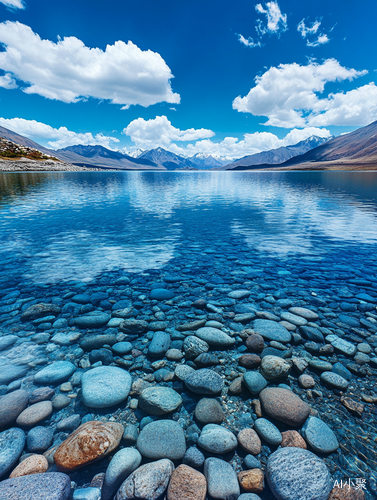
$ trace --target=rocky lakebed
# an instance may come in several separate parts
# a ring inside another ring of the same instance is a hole
[[[122,271],[104,272],[90,282],[72,281],[39,286],[17,275],[16,269],[1,276],[0,306],[0,500],[158,500],[261,500],[370,500],[377,496],[377,388],[377,265],[372,254],[364,253],[363,259],[351,267],[346,257],[330,253],[320,261],[286,258],[284,265],[269,257],[263,259],[236,241],[217,249],[204,251],[192,240],[162,269],[134,273]]]

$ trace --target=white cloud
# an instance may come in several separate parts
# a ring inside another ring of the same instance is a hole
[[[316,40],[311,42],[308,39],[307,44],[308,46],[315,47],[328,43],[330,40],[326,34],[320,34]]]
[[[49,125],[33,120],[28,120],[20,118],[14,118],[10,119],[0,118],[0,125],[22,135],[42,143],[46,146],[53,149],[58,149],[73,145],[94,145],[98,144],[111,149],[110,143],[114,142],[118,144],[119,140],[117,138],[98,134],[94,136],[90,133],[78,133],[68,130],[66,127],[54,128]]]
[[[241,43],[248,47],[254,48],[255,47],[261,47],[262,45],[261,41],[255,42],[254,42],[253,38],[249,37],[247,40],[243,35],[239,34],[238,36]]]
[[[10,9],[24,9],[25,7],[25,6],[22,0],[0,0],[0,2]]]
[[[18,87],[18,86],[11,74],[7,73],[4,74],[6,75],[0,76],[0,87],[2,87],[6,89],[14,89]]]
[[[137,119],[133,121],[122,132],[129,136],[134,144],[133,150],[163,147],[179,155],[192,156],[197,153],[203,153],[231,158],[238,158],[259,152],[295,144],[313,135],[324,137],[330,137],[330,132],[326,129],[311,127],[291,130],[283,139],[279,139],[276,135],[269,132],[258,132],[251,134],[245,134],[241,141],[236,137],[227,137],[218,143],[208,139],[215,135],[212,131],[204,129],[197,129],[179,130],[173,126],[166,116],[160,116],[151,120]],[[176,144],[176,142],[190,142],[185,146]]]
[[[317,20],[313,22],[311,26],[306,26],[304,18],[298,25],[297,29],[301,34],[303,38],[307,38],[307,46],[314,47],[328,43],[330,40],[327,34],[321,32],[316,39],[309,39],[314,35],[316,35],[321,25],[321,21]],[[329,31],[332,31],[333,27],[332,29]]]
[[[211,137],[215,135],[211,130],[205,129],[193,129],[181,130],[173,126],[166,116],[158,116],[154,119],[146,120],[142,118],[134,119],[123,131],[123,133],[129,136],[136,146],[138,148],[144,148],[167,147],[174,141],[194,141],[199,139]]]
[[[102,100],[108,100],[112,103],[126,106],[139,104],[145,107],[161,102],[180,103],[180,96],[172,91],[170,81],[173,76],[170,69],[160,55],[150,50],[143,51],[131,42],[116,41],[113,45],[107,45],[105,52],[99,48],[87,48],[82,41],[75,37],[66,37],[56,43],[49,40],[43,40],[27,26],[18,22],[7,21],[0,24],[0,42],[6,49],[0,53],[0,68],[13,76],[24,84],[23,92],[30,94],[38,94],[49,99],[54,99],[69,103],[76,102],[81,99],[91,97]]]
[[[260,14],[265,14],[267,19],[267,23],[265,24],[260,20],[258,20],[256,28],[258,32],[261,36],[267,33],[270,34],[276,34],[280,31],[285,31],[288,29],[287,24],[287,15],[282,13],[278,4],[276,1],[271,1],[266,3],[266,9],[260,3],[255,6],[256,11]]]
[[[264,124],[268,125],[288,128],[320,125],[365,125],[371,121],[370,117],[375,115],[375,109],[368,100],[362,101],[364,96],[373,97],[376,88],[373,84],[345,93],[332,94],[327,97],[320,99],[316,93],[322,93],[327,82],[350,80],[365,75],[368,71],[360,71],[343,67],[334,59],[329,59],[320,64],[313,61],[306,66],[302,66],[296,63],[280,65],[269,69],[262,75],[255,78],[255,85],[245,97],[238,96],[233,102],[233,108],[241,112],[250,113],[256,116],[266,116],[269,120]],[[336,113],[336,107],[342,102],[342,113]],[[336,123],[331,121],[331,116],[336,116]]]

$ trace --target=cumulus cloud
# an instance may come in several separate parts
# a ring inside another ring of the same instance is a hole
[[[286,31],[288,29],[287,24],[287,15],[282,13],[279,6],[277,1],[266,2],[266,7],[264,8],[260,3],[255,6],[256,11],[260,14],[265,14],[266,18],[266,22],[264,23],[259,18],[256,28],[259,34],[262,36],[267,33],[270,34],[277,34],[280,32]]]
[[[22,0],[0,0],[0,2],[10,9],[24,9],[25,7],[25,6]]]
[[[24,92],[30,94],[38,94],[47,98],[70,103],[89,97],[102,100],[108,100],[112,103],[126,106],[139,104],[145,107],[161,102],[180,103],[180,96],[172,91],[170,81],[173,76],[170,69],[159,53],[149,50],[143,51],[130,41],[117,41],[112,45],[108,45],[104,51],[99,48],[86,47],[81,40],[73,36],[60,39],[55,43],[49,40],[44,40],[29,27],[18,22],[7,21],[0,24],[0,42],[6,49],[0,53],[0,68],[22,83]]]
[[[181,130],[173,126],[166,116],[158,116],[154,119],[146,120],[142,118],[134,119],[123,131],[123,133],[130,137],[138,149],[139,148],[146,148],[167,147],[174,141],[194,141],[200,139],[211,137],[215,135],[211,130],[205,129],[193,129]]]
[[[97,133],[94,137],[91,132],[85,133],[78,133],[71,131],[65,127],[54,128],[44,123],[33,120],[28,120],[20,118],[14,118],[10,119],[0,118],[0,125],[13,131],[19,134],[27,137],[39,142],[48,147],[54,149],[58,149],[73,145],[101,145],[112,150],[111,143],[113,142],[117,143],[120,141],[116,138]]]
[[[327,34],[321,32],[315,39],[311,38],[314,35],[316,35],[321,25],[321,21],[317,20],[313,22],[311,26],[305,24],[305,18],[298,24],[297,29],[301,34],[303,38],[307,39],[307,46],[314,47],[328,43],[330,40]]]
[[[6,75],[0,76],[0,87],[2,87],[6,89],[14,89],[18,87],[18,86],[11,74],[7,73],[4,74]]]
[[[343,67],[334,59],[329,59],[320,64],[313,61],[306,66],[302,66],[296,63],[280,65],[269,69],[262,75],[255,78],[255,85],[245,97],[238,96],[233,102],[233,108],[240,112],[250,113],[256,116],[266,116],[268,120],[265,125],[289,128],[322,125],[365,125],[373,121],[369,118],[375,116],[375,110],[369,100],[362,98],[374,96],[376,87],[372,84],[365,87],[361,87],[350,92],[333,94],[320,99],[317,94],[323,92],[326,83],[349,80],[365,75],[368,71],[360,71]],[[341,112],[337,111],[339,103],[343,104]]]
[[[195,129],[181,130],[174,127],[166,116],[160,116],[147,121],[141,118],[132,121],[122,132],[129,136],[134,144],[133,150],[142,150],[163,147],[179,155],[192,156],[197,153],[203,153],[230,158],[236,158],[276,148],[295,144],[311,136],[330,137],[330,133],[327,129],[312,127],[291,130],[284,138],[280,139],[274,134],[269,132],[258,132],[251,134],[245,134],[242,140],[236,137],[227,137],[218,143],[208,138],[215,136],[214,132],[204,129]],[[191,142],[186,145],[177,144],[177,142]]]

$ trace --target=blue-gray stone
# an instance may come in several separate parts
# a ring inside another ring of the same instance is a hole
[[[0,478],[10,471],[17,462],[24,448],[25,442],[25,434],[21,429],[17,428],[11,428],[7,430],[0,433]]]
[[[255,494],[251,493],[242,493],[238,498],[238,500],[261,500],[259,496]]]
[[[122,310],[132,306],[132,302],[131,301],[127,299],[123,299],[123,300],[118,301],[112,305],[112,309],[113,311]]]
[[[233,500],[237,500],[240,495],[240,489],[236,473],[232,466],[228,463],[218,458],[210,457],[205,460],[204,467],[204,474],[206,478],[208,494],[214,499],[218,500],[222,499]]]
[[[0,337],[0,351],[6,350],[7,349],[13,345],[18,339],[18,337],[14,335],[8,335],[6,336]]]
[[[63,473],[51,472],[52,473],[34,474],[8,479],[0,483],[0,500],[69,500],[71,489],[71,482],[69,476]]]
[[[183,464],[187,465],[194,468],[200,468],[204,464],[205,458],[203,454],[198,448],[194,447],[190,447],[186,452],[182,460]]]
[[[38,453],[46,451],[51,445],[53,437],[53,430],[42,426],[36,426],[29,431],[27,437],[27,447],[28,451],[34,453]]]
[[[73,320],[74,325],[81,329],[87,329],[98,328],[102,327],[107,324],[111,317],[109,314],[103,313],[97,313],[94,315],[87,315],[78,317]]]
[[[256,333],[258,333],[268,340],[272,340],[284,343],[290,342],[291,338],[291,334],[285,327],[274,321],[262,319],[256,319],[253,324],[253,328]]]
[[[360,327],[360,323],[359,322],[356,318],[348,316],[343,314],[339,314],[338,317],[341,322],[351,327]]]
[[[80,488],[75,490],[73,494],[73,500],[101,500],[101,491],[99,488],[95,487],[88,487],[86,488]]]
[[[204,341],[210,346],[214,348],[227,348],[232,347],[235,343],[235,339],[231,337],[222,331],[218,329],[210,327],[199,328],[196,332],[196,336],[200,339]]]
[[[35,383],[40,384],[58,384],[65,381],[76,371],[76,367],[71,363],[67,361],[59,361],[47,366],[41,370],[35,375],[34,379]]]
[[[321,373],[321,380],[330,386],[340,390],[346,390],[349,384],[349,381],[345,379],[341,376],[333,372],[328,371]]]
[[[166,387],[149,387],[143,390],[139,398],[139,405],[141,409],[150,414],[159,416],[176,410],[182,403],[182,397],[177,392],[170,388]]]
[[[266,379],[257,371],[251,371],[244,374],[243,379],[244,384],[245,384],[252,395],[256,395],[260,393],[267,385],[268,383]]]
[[[170,420],[159,420],[147,424],[140,432],[137,442],[137,448],[143,457],[148,459],[155,460],[166,458],[173,461],[182,459],[186,451],[186,443],[184,433],[182,428],[177,421]]]
[[[167,332],[158,331],[153,334],[153,338],[148,348],[148,352],[150,356],[156,358],[163,357],[170,346],[170,340],[171,342],[170,336]]]
[[[159,300],[159,301],[172,299],[174,297],[174,293],[170,290],[164,289],[160,288],[162,289],[153,289],[150,294],[150,299],[153,300]]]
[[[29,369],[27,365],[22,366],[10,365],[2,365],[0,372],[0,385],[6,385],[15,380],[24,377],[27,373]]]
[[[113,457],[106,471],[104,481],[102,488],[102,500],[111,500],[122,483],[134,470],[138,468],[141,462],[142,458],[141,454],[135,448],[124,448],[116,453]]]
[[[202,431],[198,440],[198,445],[203,449],[211,453],[220,454],[227,453],[235,450],[238,444],[237,439],[231,431],[224,427],[219,425],[213,424],[208,424],[203,427]]]
[[[119,355],[122,356],[128,354],[132,351],[132,344],[129,342],[118,342],[112,346],[112,349],[114,353]]]
[[[333,485],[330,474],[324,461],[309,451],[303,449],[291,447],[285,447],[279,449],[270,455],[267,464],[266,474],[268,483],[273,494],[277,500],[291,500],[295,499],[306,500],[327,500]]]
[[[309,361],[309,365],[313,368],[317,370],[322,372],[331,371],[332,369],[332,364],[329,362],[318,359],[310,359]]]
[[[206,395],[215,395],[219,394],[222,390],[224,386],[224,381],[219,374],[212,370],[204,368],[196,371],[190,374],[184,381],[184,382],[188,389],[197,394]]]
[[[131,375],[126,371],[117,367],[108,367],[102,366],[90,370],[83,375],[82,380],[82,398],[83,402],[87,407],[94,408],[106,408],[121,403],[127,398],[131,388],[132,380]]]
[[[257,468],[261,469],[261,464],[259,460],[254,456],[250,454],[248,454],[244,459],[244,464],[247,469],[253,469]]]
[[[54,329],[58,329],[65,328],[68,326],[68,322],[66,318],[60,318],[54,322],[52,326]]]
[[[283,311],[280,316],[283,320],[288,321],[288,322],[297,326],[303,326],[307,324],[307,320],[306,319],[291,313],[292,312]]]
[[[303,436],[313,450],[319,453],[329,453],[333,452],[338,449],[339,445],[338,441],[334,433],[326,423],[319,419],[315,417],[308,417],[302,429]]]
[[[245,298],[249,296],[251,292],[248,290],[235,290],[227,294],[229,298],[237,299],[241,299]]]
[[[139,431],[136,425],[130,424],[126,425],[125,425],[123,437],[123,442],[125,446],[132,446],[136,444],[139,433]]]
[[[28,405],[30,397],[28,391],[20,389],[0,397],[0,429],[8,426],[14,423],[19,415]]]
[[[256,431],[263,440],[272,445],[279,445],[282,441],[282,436],[280,432],[277,427],[268,420],[264,418],[258,418],[254,423],[254,427]]]
[[[319,343],[323,343],[324,341],[324,337],[322,333],[319,329],[312,327],[306,326],[302,326],[298,329],[303,338],[307,340]]]
[[[345,367],[340,363],[338,362],[332,366],[332,371],[337,374],[344,378],[346,380],[350,381],[352,378],[352,373]]]

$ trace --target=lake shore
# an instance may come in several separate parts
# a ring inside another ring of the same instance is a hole
[[[100,168],[91,167],[89,168],[75,165],[67,163],[60,161],[58,162],[53,160],[37,161],[24,158],[23,159],[11,160],[0,160],[0,172],[25,172],[46,171],[44,172],[53,171],[101,171],[104,169]]]

